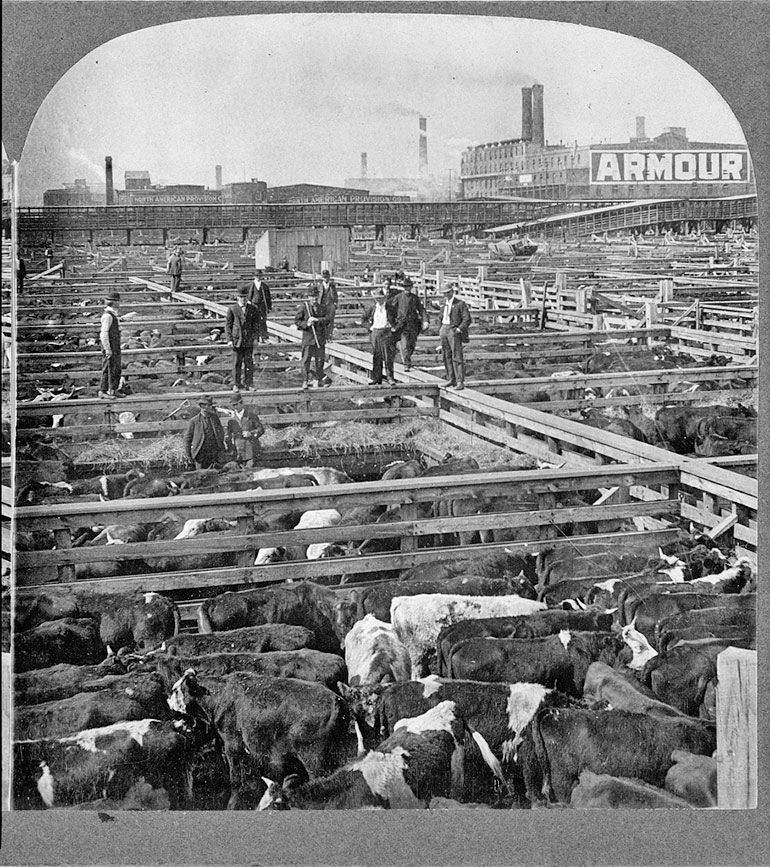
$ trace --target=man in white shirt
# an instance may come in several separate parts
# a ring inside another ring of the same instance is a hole
[[[396,312],[394,305],[388,303],[388,292],[382,287],[373,292],[375,303],[365,311],[363,321],[370,326],[370,332],[373,355],[372,368],[372,375],[368,385],[378,385],[382,383],[384,369],[387,380],[390,385],[395,385],[394,369]]]
[[[98,394],[99,398],[106,399],[124,396],[118,390],[121,377],[121,340],[118,309],[120,300],[119,293],[112,291],[105,298],[105,308],[101,318],[99,339],[102,352],[102,375]]]

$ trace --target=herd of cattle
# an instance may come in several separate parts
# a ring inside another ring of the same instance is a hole
[[[756,579],[750,564],[718,549],[709,538],[682,536],[658,552],[630,549],[619,555],[599,545],[541,551],[537,556],[500,553],[449,563],[432,563],[403,572],[397,580],[322,586],[309,580],[221,594],[199,604],[197,634],[182,632],[177,604],[160,594],[19,593],[16,608],[13,802],[16,808],[147,809],[352,809],[571,806],[704,807],[716,806],[715,707],[717,655],[728,646],[754,648]]]

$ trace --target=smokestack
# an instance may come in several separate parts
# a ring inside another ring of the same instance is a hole
[[[222,190],[222,165],[215,165],[215,190]]]
[[[645,130],[645,117],[641,116],[636,116],[636,140],[642,140],[646,139]]]
[[[366,179],[367,175],[367,153],[362,151],[361,156],[361,177]]]
[[[532,124],[533,120],[532,113],[532,87],[522,87],[521,91],[522,97],[522,116],[521,139],[525,141],[532,141]]]
[[[545,142],[544,133],[543,85],[536,84],[532,88],[532,93],[533,103],[532,107],[533,117],[533,130],[532,139],[533,143],[543,146]]]
[[[421,175],[426,174],[428,169],[427,135],[427,120],[423,117],[419,117],[419,171]]]
[[[113,168],[111,156],[105,156],[105,191],[106,205],[110,206],[114,204]]]

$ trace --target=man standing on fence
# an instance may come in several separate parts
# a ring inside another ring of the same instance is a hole
[[[200,412],[189,421],[184,437],[184,448],[187,459],[195,464],[196,469],[207,469],[221,462],[225,454],[225,443],[224,432],[211,396],[207,394],[199,400]]]
[[[171,277],[171,291],[175,292],[180,290],[183,268],[183,261],[180,248],[176,246],[167,263],[167,272]]]
[[[302,354],[303,376],[302,388],[306,390],[312,377],[311,368],[315,364],[316,386],[330,384],[324,375],[325,347],[328,332],[329,312],[327,308],[317,301],[317,289],[311,285],[308,300],[304,301],[298,309],[295,318],[295,326],[302,331]]]
[[[232,397],[231,401],[233,414],[227,421],[225,429],[225,446],[231,458],[241,466],[254,467],[256,460],[261,453],[261,446],[259,440],[265,430],[264,426],[256,413],[249,408],[245,408],[240,394],[236,393]]]
[[[244,286],[239,289],[236,298],[236,304],[229,305],[226,316],[226,339],[233,349],[232,366],[232,391],[238,391],[241,387],[252,388],[253,384],[254,363],[253,359],[254,343],[259,326],[259,312],[256,306],[248,301],[250,289]]]
[[[118,308],[119,310],[120,294],[113,291],[106,296],[105,307],[101,318],[99,338],[102,352],[102,372],[100,385],[98,393],[98,398],[105,399],[125,396],[118,390],[120,385],[122,364],[121,355],[121,339]]]
[[[372,365],[372,374],[368,385],[378,385],[382,383],[384,367],[386,379],[391,386],[396,384],[393,370],[394,360],[396,320],[396,312],[395,305],[389,302],[388,294],[386,288],[380,288],[372,292],[376,302],[366,310],[363,317],[363,322],[369,325],[373,356]]]
[[[396,317],[395,336],[400,342],[401,357],[406,371],[411,370],[412,355],[416,346],[417,338],[422,329],[425,315],[425,309],[420,299],[413,291],[413,284],[410,278],[405,278],[403,291],[396,296],[395,303]]]
[[[258,342],[268,342],[267,320],[268,316],[272,309],[272,302],[270,289],[268,284],[263,278],[263,270],[257,269],[255,278],[249,291],[248,300],[256,307],[259,314],[257,337]]]
[[[468,331],[471,324],[471,317],[467,304],[455,296],[455,287],[451,285],[444,290],[445,302],[441,321],[440,334],[441,344],[448,386],[461,391],[464,387],[464,371],[463,344],[469,341]]]
[[[338,291],[335,283],[331,278],[329,270],[325,269],[322,272],[322,280],[316,292],[316,302],[326,309],[328,318],[327,331],[327,336],[331,338],[334,328],[334,323],[338,301]]]

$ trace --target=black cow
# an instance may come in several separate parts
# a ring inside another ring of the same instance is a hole
[[[654,638],[659,645],[666,633],[693,627],[699,627],[707,629],[729,627],[733,627],[747,634],[756,634],[756,608],[752,606],[748,609],[724,607],[716,604],[719,600],[714,600],[708,608],[694,609],[662,618],[657,622],[654,633]]]
[[[62,663],[45,669],[37,669],[30,673],[18,673],[14,675],[14,694],[17,705],[31,705],[68,698],[79,693],[94,692],[120,682],[130,689],[136,680],[133,674],[128,674],[119,657],[110,657],[99,665],[74,665]],[[136,679],[141,681],[145,675],[139,674]]]
[[[199,676],[208,677],[228,674],[238,671],[244,671],[257,675],[296,679],[323,684],[333,691],[337,691],[337,683],[347,681],[347,669],[343,659],[337,655],[309,649],[258,653],[241,652],[231,653],[218,653],[196,656],[158,656],[154,658],[155,668],[169,689],[191,667]]]
[[[483,618],[465,621],[445,627],[439,634],[437,641],[437,672],[439,676],[447,676],[447,663],[452,648],[463,641],[475,638],[513,638],[524,639],[537,638],[559,633],[563,628],[573,631],[609,631],[613,621],[612,614],[595,611],[571,611],[556,609],[537,612],[529,615],[494,618]]]
[[[604,632],[570,632],[566,630],[556,635],[533,639],[471,639],[455,646],[448,659],[448,677],[489,682],[538,683],[573,696],[581,696],[586,673],[592,662],[601,661],[613,666],[624,649],[622,640],[613,634]]]
[[[347,706],[341,698],[322,685],[288,678],[266,677],[240,672],[217,678],[199,678],[190,669],[174,686],[168,700],[171,710],[196,723],[221,740],[229,768],[231,791],[228,810],[250,800],[249,796],[262,786],[260,776],[284,779],[287,766],[303,766],[310,776],[318,776],[336,768],[355,753],[355,739],[350,729],[350,718]]]
[[[545,800],[568,804],[583,771],[637,779],[662,788],[668,770],[673,764],[672,751],[685,750],[696,754],[711,755],[716,747],[716,737],[713,728],[695,721],[683,720],[662,721],[645,715],[616,710],[593,711],[580,709],[546,709],[539,712],[526,731],[519,755],[529,800],[533,803]]]
[[[86,730],[67,737],[16,742],[13,746],[14,773],[12,787],[14,809],[37,809],[72,806],[99,798],[122,799],[141,778],[156,788],[163,788],[168,792],[172,806],[181,806],[186,800],[186,765],[191,745],[183,724],[151,719],[121,722],[102,728]]]
[[[75,618],[92,618],[97,622],[101,643],[115,651],[123,647],[135,647],[146,652],[160,645],[162,641],[178,633],[181,622],[179,611],[175,603],[170,599],[154,592],[136,593],[130,596],[118,594],[102,594],[78,590],[75,594],[60,594],[53,590],[28,596],[24,594],[17,602],[16,611],[17,629],[28,629],[47,620],[64,617]],[[56,659],[51,664],[68,660]]]
[[[577,809],[604,809],[611,808],[634,809],[691,809],[692,805],[688,801],[678,797],[671,793],[635,779],[613,777],[605,774],[597,775],[587,769],[580,773],[579,783],[572,791],[570,806]]]
[[[14,664],[16,672],[24,672],[39,668],[47,668],[60,662],[75,664],[98,664],[104,657],[104,648],[99,637],[98,624],[92,618],[62,618],[42,623],[15,635],[14,656]]]
[[[202,602],[198,612],[199,632],[206,633],[256,625],[281,623],[303,626],[313,631],[316,641],[316,648],[328,652],[341,653],[341,645],[332,620],[321,606],[325,601],[332,606],[338,601],[333,596],[327,597],[325,589],[309,582],[299,582],[292,584],[232,593],[228,592]]]
[[[287,651],[314,647],[315,635],[309,628],[280,623],[260,625],[206,634],[180,634],[168,639],[162,649],[166,655],[200,655],[216,653],[234,653],[239,652],[262,653],[273,651]]]
[[[150,674],[140,678],[135,676],[128,683],[122,678],[115,678],[115,682],[95,691],[85,692],[61,699],[28,706],[16,706],[14,714],[14,735],[19,740],[63,736],[87,729],[103,727],[122,721],[148,719],[162,719],[169,716],[164,683],[157,675]]]

